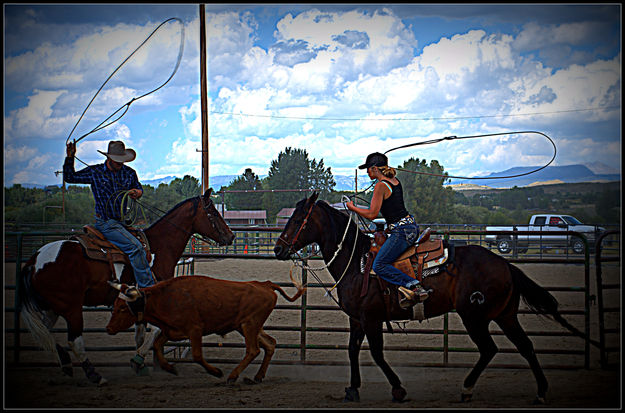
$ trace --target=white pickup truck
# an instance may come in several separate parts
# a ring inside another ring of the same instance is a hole
[[[529,225],[507,226],[503,227],[487,226],[485,231],[513,231],[515,227],[519,233],[515,242],[513,235],[495,234],[489,234],[485,235],[485,241],[490,245],[496,245],[500,253],[508,253],[515,247],[519,253],[527,252],[528,247],[545,248],[560,248],[571,247],[575,253],[580,254],[584,252],[584,243],[580,238],[573,235],[557,234],[559,235],[549,235],[549,232],[556,231],[574,231],[582,233],[587,239],[590,247],[594,246],[595,240],[599,233],[606,229],[590,225],[585,225],[575,218],[569,215],[543,214],[532,215]],[[540,231],[540,234],[523,234],[527,231]]]

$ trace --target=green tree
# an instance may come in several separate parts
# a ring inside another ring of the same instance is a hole
[[[254,210],[259,209],[262,204],[262,193],[256,192],[258,193],[226,193],[225,200],[229,210]],[[222,188],[222,190],[249,190],[251,191],[263,189],[261,181],[258,176],[253,172],[251,168],[246,168],[244,173],[238,177],[227,186]]]
[[[402,184],[406,208],[414,215],[417,222],[438,223],[448,222],[454,219],[453,202],[454,198],[454,194],[451,188],[442,186],[449,179],[443,167],[436,160],[432,160],[428,166],[427,160],[420,160],[417,158],[411,158],[406,161],[399,168],[410,171],[421,172],[421,173],[398,171],[398,178]]]
[[[180,201],[200,195],[201,189],[200,183],[198,179],[194,177],[189,175],[185,175],[182,179],[176,178],[170,182],[169,186],[174,192],[176,194],[180,196],[179,202]]]
[[[314,159],[310,160],[306,150],[287,147],[284,152],[280,152],[277,159],[272,160],[268,175],[263,182],[264,187],[275,190],[294,189],[302,189],[319,190],[322,198],[327,197],[336,185],[330,167],[326,168],[322,159],[318,162]],[[306,195],[301,192],[281,192],[279,196],[272,192],[263,194],[263,208],[267,210],[268,220],[273,221],[278,211],[285,207],[292,207]]]

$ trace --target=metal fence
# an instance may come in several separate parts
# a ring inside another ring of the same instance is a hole
[[[276,364],[320,364],[347,365],[347,360],[329,360],[315,357],[311,352],[341,350],[346,354],[347,340],[340,344],[314,343],[310,336],[318,334],[346,336],[348,332],[347,323],[342,327],[313,326],[309,321],[313,315],[321,313],[339,316],[344,315],[335,304],[328,305],[311,299],[319,292],[329,288],[331,284],[308,282],[308,272],[302,269],[301,277],[310,289],[301,298],[299,304],[278,304],[275,311],[299,312],[298,322],[285,325],[271,324],[264,327],[266,331],[293,332],[298,336],[290,341],[280,340],[277,348],[298,352],[296,358],[272,360]],[[274,259],[272,249],[281,228],[233,228],[238,238],[233,245],[226,247],[216,247],[203,243],[190,243],[180,263],[178,275],[193,274],[198,259],[229,259],[233,258]],[[393,337],[399,335],[385,331],[385,352],[423,352],[439,354],[440,362],[401,362],[407,366],[466,367],[473,364],[454,362],[449,357],[456,353],[478,353],[472,342],[468,346],[451,343],[455,337],[468,336],[463,327],[458,325],[457,316],[453,312],[438,318],[438,328],[401,328],[398,333],[409,336],[432,335],[440,338],[441,345],[429,346],[416,346],[412,344],[394,344]],[[554,286],[546,289],[551,291],[566,292],[576,295],[579,307],[562,311],[563,315],[583,318],[583,330],[590,335],[590,307],[592,299],[590,295],[590,256],[587,242],[584,237],[586,247],[583,255],[546,256],[542,254],[535,256],[506,256],[511,262],[520,263],[569,264],[584,266],[584,280],[582,285],[565,287]],[[548,363],[543,366],[549,368],[590,368],[590,347],[587,341],[575,339],[576,344],[569,348],[563,348],[560,344],[553,347],[536,347],[536,354],[560,356],[574,356],[577,362]],[[30,233],[5,233],[15,238],[15,265],[17,278],[24,256],[31,255],[24,246],[34,247],[54,239],[63,239],[72,234],[34,232]],[[14,325],[5,327],[5,333],[14,337],[12,345],[6,344],[5,353],[13,351],[14,358],[11,362],[26,365],[19,357],[20,351],[31,351],[37,348],[20,346],[20,335],[28,332],[20,327],[19,316],[14,307],[5,307],[5,313],[14,312]],[[486,231],[468,230],[435,230],[432,235],[454,240],[459,243],[480,244]],[[528,336],[564,339],[573,335],[566,331],[537,329],[528,331]],[[216,342],[210,340],[203,342],[203,347],[243,348],[245,344]],[[168,343],[179,350],[171,355],[179,362],[190,362],[179,357],[189,343]],[[88,347],[86,351],[134,351],[132,347]],[[503,367],[526,368],[526,363],[492,363],[490,367]],[[239,363],[237,358],[213,358],[206,361],[217,363]],[[621,259],[608,251],[602,261],[613,261]],[[104,333],[103,325],[95,328],[88,328],[85,332]],[[85,308],[85,311],[110,311],[109,307]],[[500,353],[516,353],[516,348],[500,348]],[[14,285],[5,285],[5,298],[7,292],[15,289]],[[504,334],[499,330],[491,330],[492,335],[499,336]],[[607,234],[605,239],[613,239],[616,234]],[[362,365],[374,365],[371,361],[362,361]],[[532,314],[527,310],[521,310],[519,314]],[[617,309],[602,309],[603,313],[607,310],[621,312]],[[282,286],[291,286],[291,283],[278,283]],[[603,329],[601,334],[614,332]],[[312,248],[308,252],[313,255],[316,249]]]

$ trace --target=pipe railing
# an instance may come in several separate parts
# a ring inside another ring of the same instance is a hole
[[[300,339],[298,344],[278,344],[278,348],[298,348],[300,352],[299,363],[309,364],[306,353],[306,349],[343,349],[345,346],[311,344],[307,339],[307,332],[334,332],[347,333],[349,329],[338,327],[312,327],[307,325],[307,311],[340,311],[336,305],[311,305],[308,301],[307,293],[303,294],[299,305],[276,305],[277,310],[300,310],[300,326],[266,326],[265,330],[286,331],[300,331]],[[565,264],[572,263],[576,264],[583,263],[585,268],[584,286],[572,287],[552,287],[547,289],[551,291],[561,291],[584,292],[584,310],[561,310],[562,314],[584,315],[584,331],[590,336],[590,327],[589,308],[590,304],[589,287],[589,253],[588,242],[583,234],[570,231],[560,231],[567,234],[579,235],[585,244],[584,258],[550,259],[535,259],[509,258],[510,262],[525,263],[532,263],[536,262]],[[449,347],[449,335],[468,334],[463,330],[450,330],[449,325],[448,314],[444,314],[443,329],[401,329],[408,334],[443,334],[443,347],[429,347],[399,346],[384,348],[393,351],[441,351],[443,355],[443,366],[451,366],[448,356],[450,352],[477,352],[476,348]],[[17,287],[15,288],[16,302],[15,308],[5,308],[5,311],[14,311],[14,329],[5,329],[5,333],[13,333],[15,338],[13,348],[15,362],[19,362],[19,350],[32,350],[32,348],[20,346],[20,334],[27,331],[19,327],[19,313],[14,309],[19,307]],[[183,260],[194,258],[226,258],[275,259],[272,254],[250,254],[244,254],[184,253]],[[50,236],[75,234],[71,233],[30,232],[32,233],[6,233],[17,237],[16,277],[20,276],[23,236]],[[589,368],[589,341],[586,339],[584,350],[548,349],[537,349],[537,353],[560,354],[584,354],[584,368]],[[439,235],[448,240],[453,236],[486,234],[491,232],[469,230],[471,231],[432,231],[434,235]],[[536,331],[527,331],[530,336],[573,336],[569,332],[556,333]],[[106,351],[116,350],[131,351],[133,347],[87,347],[86,351]],[[308,288],[330,288],[332,283],[308,283]],[[85,307],[85,311],[111,311],[110,307]],[[85,332],[104,332],[105,328],[87,328]],[[224,346],[224,343],[203,343],[205,347]],[[303,269],[302,276],[303,283],[307,281],[307,273]],[[186,344],[168,343],[173,346],[184,347]],[[502,349],[501,352],[516,352],[514,349]],[[528,310],[521,310],[520,314],[533,314]],[[235,343],[228,346],[243,347],[243,344]],[[282,286],[291,286],[291,283],[276,283]],[[496,336],[504,333],[497,331],[490,331]],[[506,234],[515,231],[498,231],[498,233]],[[282,231],[282,228],[275,228],[274,231]],[[55,332],[66,331],[55,328]],[[12,287],[5,285],[5,289]]]

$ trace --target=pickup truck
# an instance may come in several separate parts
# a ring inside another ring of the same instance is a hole
[[[580,238],[573,235],[549,235],[549,232],[556,231],[574,231],[582,233],[587,239],[590,247],[594,246],[595,240],[599,233],[606,229],[590,225],[585,225],[575,218],[569,215],[543,214],[532,215],[529,225],[508,226],[504,227],[488,226],[484,229],[487,231],[512,231],[515,227],[519,234],[515,243],[513,235],[493,234],[489,234],[485,235],[485,241],[491,246],[496,245],[500,253],[509,253],[513,248],[522,253],[527,252],[528,247],[533,246],[547,248],[558,248],[571,247],[575,253],[580,254],[584,252],[584,243]],[[542,234],[522,234],[527,231],[540,231]]]

